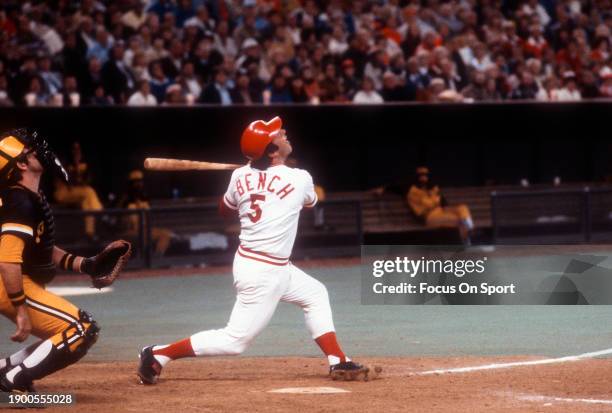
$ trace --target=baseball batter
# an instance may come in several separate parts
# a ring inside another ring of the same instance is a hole
[[[317,201],[312,178],[307,171],[286,166],[285,161],[292,151],[280,118],[276,117],[267,122],[259,120],[250,124],[243,133],[241,140],[241,150],[250,163],[234,171],[221,203],[221,211],[237,211],[241,222],[240,245],[235,255],[233,266],[234,285],[237,295],[229,321],[225,328],[198,332],[190,337],[169,345],[146,346],[140,353],[140,364],[137,373],[142,384],[155,384],[163,368],[169,361],[185,357],[231,355],[241,354],[268,324],[280,301],[294,303],[303,309],[307,328],[313,338],[327,357],[332,378],[350,380],[368,376],[369,369],[350,360],[343,352],[337,342],[327,290],[324,285],[292,264],[290,258],[297,230],[301,207],[313,207]]]

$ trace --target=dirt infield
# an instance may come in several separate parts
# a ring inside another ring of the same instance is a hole
[[[138,385],[134,372],[137,362],[105,363],[79,363],[38,383],[39,392],[70,392],[76,395],[76,406],[63,409],[49,408],[44,411],[97,412],[314,412],[350,411],[419,412],[597,412],[612,411],[612,389],[609,384],[612,373],[612,359],[590,359],[561,364],[519,367],[466,373],[421,375],[414,374],[432,369],[470,366],[533,359],[528,357],[479,358],[475,357],[431,358],[375,358],[359,359],[370,364],[383,366],[385,371],[378,380],[367,382],[335,382],[327,378],[325,360],[318,358],[242,358],[194,359],[176,362],[167,367],[157,386]],[[293,387],[318,387],[322,386],[343,389],[350,392],[337,394],[287,394],[269,393],[270,390]]]

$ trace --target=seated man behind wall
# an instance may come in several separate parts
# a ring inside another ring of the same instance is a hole
[[[414,215],[428,227],[436,228],[441,227],[457,227],[463,240],[467,240],[470,232],[474,226],[469,209],[465,204],[461,204],[452,206],[448,205],[441,192],[439,187],[430,181],[429,169],[423,166],[416,169],[416,181],[410,188],[406,196],[407,203]]]
[[[83,159],[80,142],[74,142],[72,146],[72,156],[71,161],[66,168],[70,179],[69,184],[56,179],[54,196],[57,203],[64,205],[78,205],[83,211],[93,211],[102,210],[103,207],[95,190],[91,185],[91,175],[88,164]],[[85,232],[88,238],[92,239],[96,239],[95,226],[95,216],[87,216],[84,218]]]
[[[128,189],[122,198],[119,204],[122,208],[133,209],[150,209],[150,205],[149,200],[144,190],[144,173],[140,170],[133,170],[128,177]],[[156,227],[151,227],[151,240],[155,246],[155,253],[160,256],[164,255],[170,244],[173,234],[169,229]],[[137,237],[139,233],[140,218],[135,214],[129,214],[125,223],[126,227],[126,231],[125,235],[129,237]],[[149,224],[145,221],[145,225]]]

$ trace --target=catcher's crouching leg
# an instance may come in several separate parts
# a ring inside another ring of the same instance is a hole
[[[97,340],[100,330],[95,320],[85,311],[79,310],[79,322],[72,323],[64,330],[44,341],[20,364],[9,371],[2,380],[1,386],[9,390],[14,389],[26,389],[30,387],[32,382],[47,376],[80,360]]]

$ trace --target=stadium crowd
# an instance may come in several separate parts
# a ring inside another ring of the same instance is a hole
[[[57,106],[105,105],[124,104],[138,106],[189,104],[311,103],[348,102],[373,104],[403,101],[493,101],[519,99],[562,101],[612,97],[612,71],[610,54],[612,22],[612,0],[382,0],[378,1],[306,0],[0,0],[0,105]]]

